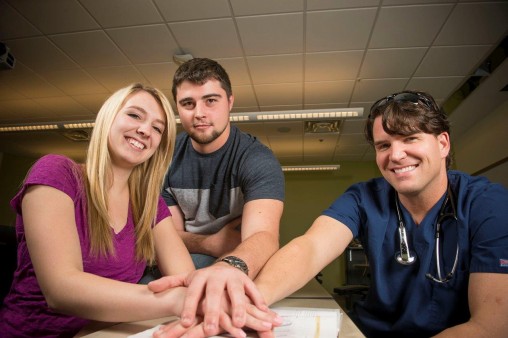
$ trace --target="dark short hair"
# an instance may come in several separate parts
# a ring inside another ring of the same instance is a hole
[[[194,58],[182,64],[177,70],[173,78],[172,95],[176,102],[176,97],[177,89],[184,81],[188,81],[194,84],[201,85],[212,79],[219,81],[222,87],[225,91],[229,99],[232,94],[231,82],[227,73],[223,67],[216,61],[206,58]]]
[[[444,132],[450,133],[450,125],[447,116],[444,112],[437,104],[434,99],[430,94],[423,92],[406,90],[380,99],[374,103],[370,110],[366,123],[364,131],[366,139],[372,146],[374,142],[373,135],[373,127],[374,121],[378,116],[382,116],[382,125],[385,132],[390,135],[398,135],[407,136],[421,132],[429,134],[438,135]],[[447,169],[451,164],[451,157],[449,153],[446,160]]]

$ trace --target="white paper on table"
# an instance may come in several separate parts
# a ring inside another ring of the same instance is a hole
[[[283,318],[283,324],[279,327],[275,328],[274,332],[277,338],[336,338],[338,335],[342,318],[342,312],[338,309],[306,308],[284,307],[273,307],[272,310],[276,312]],[[157,326],[134,335],[129,336],[129,338],[151,338],[153,333],[159,329],[162,325]],[[220,337],[231,337],[226,334]],[[252,337],[250,334],[248,337]]]
[[[304,308],[282,307],[271,308],[283,318],[283,324],[279,327],[275,328],[274,332],[277,338],[336,338],[338,335],[342,318],[342,312],[338,309]]]

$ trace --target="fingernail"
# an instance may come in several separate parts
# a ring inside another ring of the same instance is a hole
[[[190,325],[191,323],[191,318],[187,316],[185,316],[181,317],[182,324],[183,323],[187,325]]]

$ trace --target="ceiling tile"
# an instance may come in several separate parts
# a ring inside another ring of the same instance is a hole
[[[432,47],[424,58],[422,62],[415,73],[415,76],[422,77],[451,76],[456,76],[472,74],[475,66],[477,66],[484,58],[491,48],[488,46],[458,46],[456,47]]]
[[[49,36],[51,39],[74,60],[83,67],[95,67],[119,65],[129,64],[128,60],[106,34],[102,31],[90,31],[88,32],[75,33]]]
[[[301,156],[303,149],[303,139],[301,135],[291,135],[287,136],[269,136],[268,138],[270,145],[270,147],[276,156]]]
[[[130,61],[136,64],[148,63],[169,62],[173,60],[173,54],[179,54],[179,48],[173,38],[165,24],[158,25],[139,26],[124,28],[110,29],[106,30],[107,33],[124,53],[128,57]]]
[[[435,41],[435,45],[450,45],[473,44],[491,44],[498,43],[505,35],[508,29],[508,2],[504,1],[493,3],[465,3],[457,5]]]
[[[317,104],[305,104],[304,107],[306,109],[326,109],[343,108],[347,108],[349,104],[345,103],[319,103]]]
[[[357,7],[355,8],[364,7],[371,7],[378,6],[381,0],[343,0],[339,1],[335,0],[307,0],[307,10],[312,10],[335,9],[341,9],[350,8]]]
[[[242,43],[246,54],[251,55],[286,54],[294,54],[303,52],[303,13],[292,13],[290,14],[266,15],[261,16],[241,17],[236,19]]]
[[[406,87],[408,89],[423,91],[430,93],[436,101],[447,99],[462,83],[464,78],[460,76],[454,77],[448,77],[430,78],[414,77],[411,79]]]
[[[346,51],[344,52],[333,52],[309,53],[305,55],[305,81],[322,81],[355,79],[358,73],[364,51]]]
[[[21,99],[25,98],[21,94],[12,88],[6,83],[4,83],[0,82],[0,108],[1,106],[1,100],[6,100]],[[0,76],[0,80],[1,82],[1,78]]]
[[[273,111],[286,111],[299,110],[303,109],[303,105],[267,105],[265,106],[260,106],[260,111],[266,112]]]
[[[354,146],[363,145],[367,144],[365,137],[363,133],[349,134],[342,134],[341,132],[339,142],[341,147],[344,146],[344,147],[349,146]]]
[[[49,97],[47,98],[41,98],[35,99],[36,102],[50,111],[57,117],[61,120],[71,116],[82,116],[91,117],[92,113],[87,109],[69,97]]]
[[[292,55],[263,56],[247,57],[247,62],[252,75],[252,80],[253,84],[270,84],[284,82],[290,83],[293,82],[301,82],[303,78],[303,54],[294,54]]]
[[[68,70],[48,72],[44,74],[45,79],[63,92],[69,95],[89,94],[98,93],[106,93],[110,92],[84,71],[80,69]]]
[[[236,16],[248,15],[267,14],[281,13],[290,12],[303,11],[304,7],[304,0],[279,0],[275,1],[271,0],[258,0],[254,1],[236,0],[230,0],[233,11]]]
[[[23,63],[30,68],[42,71],[53,70],[58,70],[78,68],[78,65],[74,62],[51,41],[45,37],[35,37],[13,40],[11,40],[8,44],[11,49],[11,53],[15,56],[16,60]],[[37,49],[37,53],[33,52]]]
[[[365,102],[354,101],[352,100],[349,105],[348,107],[359,108],[363,108],[363,117],[367,117],[369,115],[370,109],[372,105],[374,102],[374,100]]]
[[[4,117],[8,117],[5,119],[1,119],[6,123],[14,123],[18,124],[25,123],[28,121],[39,121],[41,117],[47,117],[51,115],[50,110],[31,99],[23,99],[19,100],[6,100],[1,102],[0,107],[0,111]]]
[[[18,92],[26,97],[40,97],[59,96],[63,94],[62,92],[29,69],[21,63],[17,63],[15,69],[8,71],[4,71],[0,73],[0,81],[9,85],[9,87]]]
[[[88,69],[88,72],[101,84],[112,92],[124,87],[134,82],[146,83],[146,79],[139,73],[135,67],[131,66],[120,66],[118,67],[98,68]]]
[[[355,81],[349,80],[344,81],[315,82],[305,82],[305,103],[313,104],[322,103],[344,103],[349,101],[353,88]]]
[[[4,1],[0,1],[0,40],[4,40],[16,38],[32,36],[41,35],[41,32],[27,20],[22,16],[8,4]]]
[[[347,145],[343,145],[340,141],[335,150],[334,158],[339,159],[340,159],[340,155],[353,155],[362,154],[366,151],[368,147],[371,147],[367,144]]]
[[[269,136],[275,136],[284,137],[288,136],[295,137],[302,137],[304,130],[304,121],[279,121],[281,122],[275,121],[277,122],[263,122],[262,127],[265,134]]]
[[[290,83],[290,84],[257,85],[254,86],[256,95],[260,106],[268,106],[287,105],[297,103],[302,103],[302,85]]]
[[[390,94],[403,90],[408,79],[363,79],[356,83],[351,102],[370,102],[370,104],[382,97],[384,97]]]
[[[373,24],[376,12],[376,9],[367,9],[345,10],[338,10],[322,12],[310,12],[307,14],[306,33],[306,51],[309,52],[364,49],[367,43]]]
[[[304,134],[304,144],[303,149],[304,159],[306,159],[310,156],[321,156],[326,161],[330,161],[334,158],[332,156],[338,140],[339,138],[339,134],[326,133],[319,134]]]
[[[247,107],[241,107],[233,106],[231,113],[238,113],[255,112],[259,112],[260,110],[261,109],[257,106]]]
[[[251,85],[251,80],[250,75],[247,67],[245,59],[240,57],[236,58],[231,58],[217,59],[217,60],[227,72],[229,76],[231,82],[233,86],[246,85]]]
[[[154,0],[159,9],[162,13],[166,21],[171,22],[175,21],[194,20],[214,18],[227,17],[231,16],[229,5],[227,0],[202,1],[203,0],[188,0],[184,1],[178,0]]]
[[[341,128],[341,137],[346,135],[362,133],[362,137],[363,135],[364,127],[366,122],[366,118],[364,118],[360,119],[347,119],[343,121]],[[364,114],[366,116],[365,117],[369,114]]]
[[[237,127],[243,132],[251,135],[254,136],[261,142],[267,146],[269,146],[269,142],[266,136],[266,134],[263,125],[265,124],[263,123],[232,123]]]
[[[198,21],[168,24],[173,33],[178,44],[181,48],[183,53],[190,53],[195,57],[222,58],[235,57],[242,56],[242,50],[239,42],[234,23],[232,19],[219,19],[215,20]]]
[[[451,2],[455,2],[455,0],[383,0],[383,6],[404,5],[411,5],[430,4],[436,3]]]
[[[76,95],[72,96],[73,99],[91,112],[95,114],[97,114],[103,104],[110,95],[110,93],[106,94],[94,94]],[[91,118],[95,119],[95,116]]]
[[[363,79],[367,78],[370,79],[390,77],[395,78],[409,78],[413,74],[425,55],[427,48],[398,48],[396,49],[371,49],[367,51],[359,76]]]
[[[51,34],[96,29],[100,27],[83,6],[76,0],[33,1],[27,0],[23,1],[17,0],[9,0],[10,5],[14,7],[35,26],[41,31],[46,34]]]
[[[342,154],[338,154],[333,157],[333,162],[343,165],[342,163],[349,162],[362,161],[363,158],[361,154],[348,155]]]
[[[252,86],[249,85],[245,86],[234,86],[233,84],[232,88],[234,97],[234,107],[258,107],[258,105]]]
[[[178,67],[175,63],[171,62],[167,62],[165,63],[159,63],[136,65],[137,69],[147,78],[151,85],[160,89],[172,89],[172,79],[175,72]]]
[[[407,6],[401,7],[382,7],[376,22],[376,24],[369,46],[371,48],[410,47],[428,46],[433,41],[443,25],[453,7],[452,3],[443,5]]]
[[[106,28],[150,24],[163,22],[163,18],[159,13],[153,2],[149,1],[129,0],[110,0],[106,1],[100,0],[80,0],[80,1],[99,23],[102,27]]]

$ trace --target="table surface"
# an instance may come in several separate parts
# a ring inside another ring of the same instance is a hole
[[[296,307],[336,309],[340,309],[342,313],[342,320],[339,334],[340,338],[363,338],[365,337],[344,311],[340,307],[329,293],[314,279],[302,288],[286,298],[274,304],[273,307]],[[136,322],[114,324],[108,323],[96,323],[89,326],[82,330],[76,337],[97,338],[124,338],[130,335],[147,330],[157,325],[170,322],[177,318],[173,316],[156,319]],[[249,335],[248,337],[256,337],[255,333],[253,336]]]

